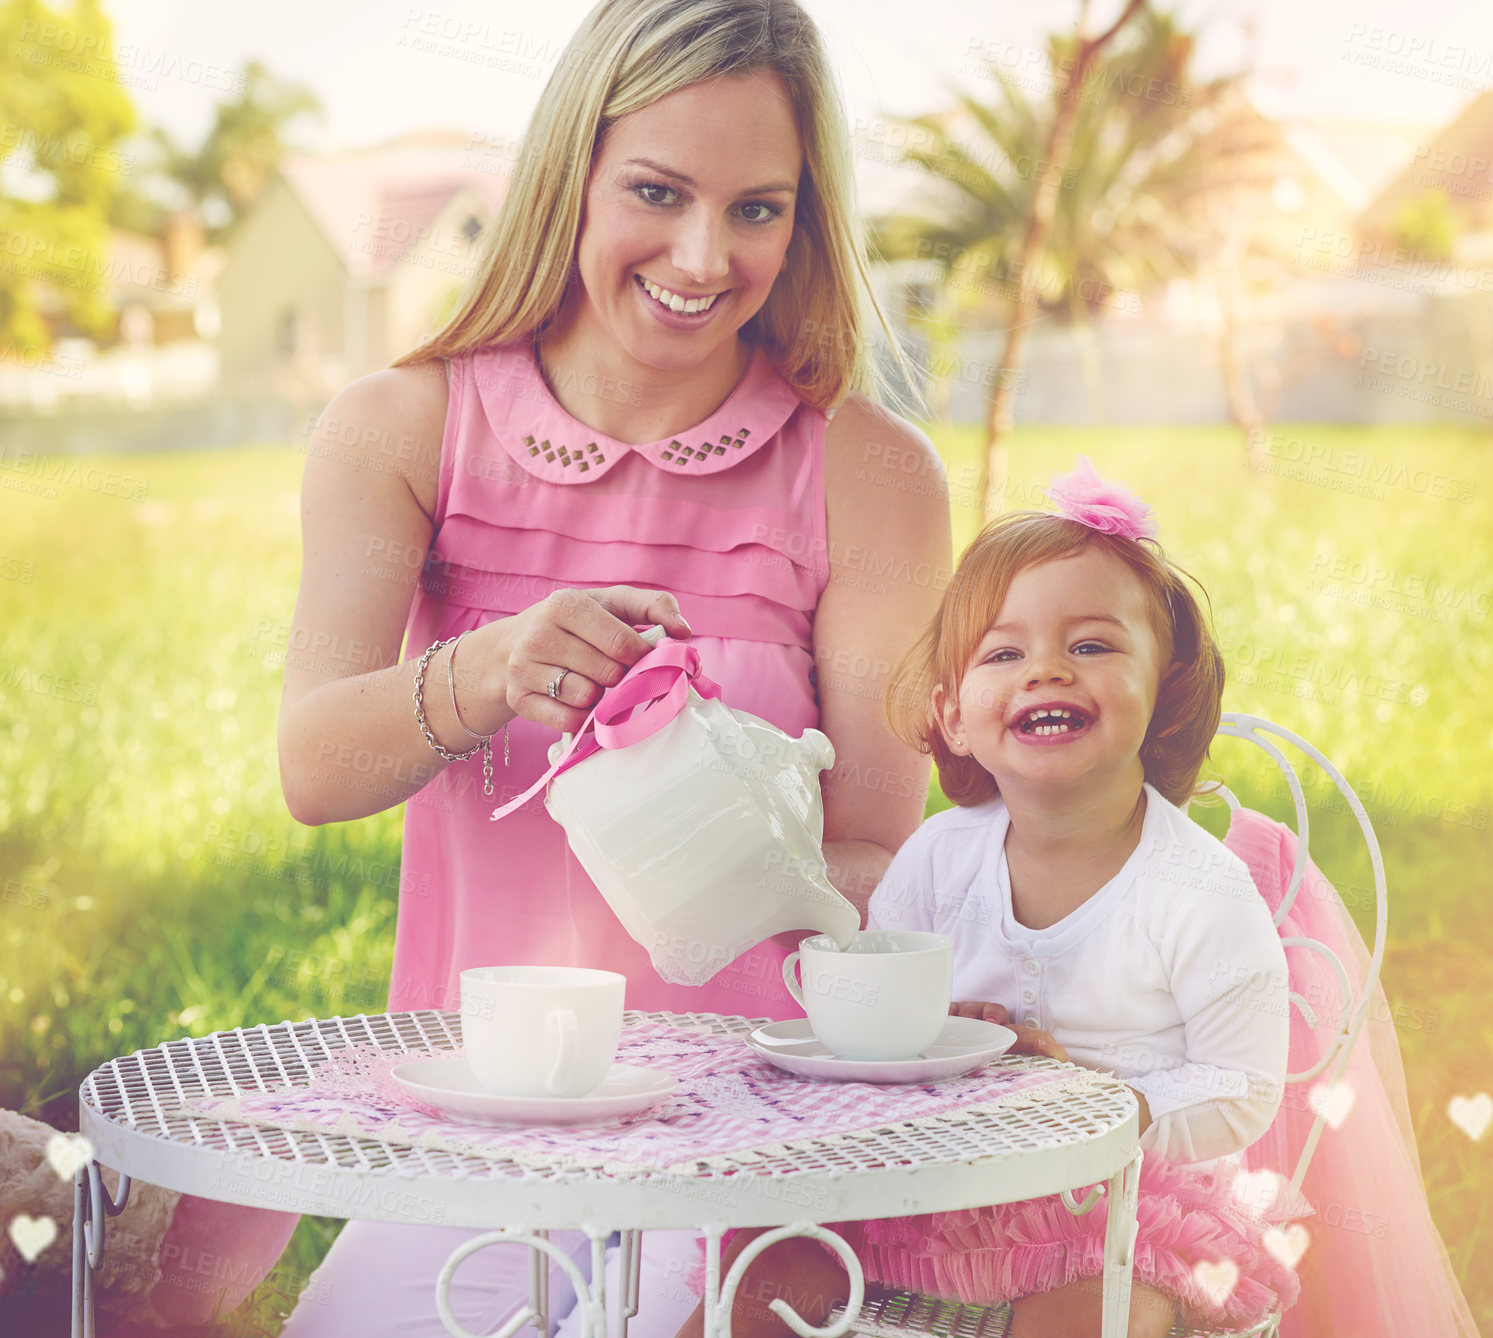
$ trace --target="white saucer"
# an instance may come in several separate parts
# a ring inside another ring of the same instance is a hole
[[[419,1059],[392,1069],[391,1076],[407,1091],[453,1119],[484,1124],[570,1124],[602,1120],[641,1110],[661,1102],[679,1083],[674,1076],[657,1070],[614,1064],[600,1084],[582,1097],[517,1097],[494,1094],[481,1087],[464,1056]]]
[[[933,1044],[917,1058],[893,1061],[850,1060],[837,1057],[815,1037],[806,1018],[778,1022],[757,1029],[748,1036],[746,1044],[774,1065],[797,1076],[834,1081],[854,1081],[884,1083],[920,1083],[962,1075],[1005,1053],[1018,1040],[1015,1032],[1004,1026],[972,1018],[950,1017]]]

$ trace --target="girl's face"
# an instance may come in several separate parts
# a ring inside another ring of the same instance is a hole
[[[1139,786],[1144,770],[1138,755],[1155,708],[1162,667],[1144,586],[1129,566],[1092,546],[1075,555],[1025,568],[1014,577],[993,626],[984,634],[966,669],[956,702],[940,691],[936,700],[950,748],[958,754],[973,756],[995,779],[1002,792],[1050,790],[1063,787],[1083,791],[1115,784]]]
[[[724,77],[685,87],[617,121],[608,133],[590,174],[577,256],[583,291],[575,294],[577,330],[585,336],[620,348],[639,361],[666,371],[694,368],[725,346],[734,350],[737,330],[762,307],[782,267],[794,227],[794,202],[803,155],[787,88],[776,73],[765,70],[742,76]],[[704,298],[701,311],[678,309]]]

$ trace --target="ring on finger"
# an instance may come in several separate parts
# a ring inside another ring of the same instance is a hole
[[[567,668],[562,668],[559,674],[547,684],[546,689],[548,696],[552,699],[558,699],[562,682],[564,678],[571,670]]]

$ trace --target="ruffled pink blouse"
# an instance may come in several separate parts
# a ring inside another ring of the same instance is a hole
[[[721,685],[724,702],[769,720],[795,736],[818,723],[811,640],[814,611],[828,577],[823,471],[825,414],[802,403],[758,346],[734,392],[706,420],[670,439],[636,446],[609,438],[569,415],[555,400],[526,341],[474,350],[451,360],[434,537],[406,627],[405,659],[416,658],[434,641],[518,612],[557,589],[627,584],[672,592],[693,629],[704,672]],[[787,944],[767,939],[700,987],[667,984],[654,972],[645,949],[625,934],[538,797],[496,823],[491,810],[527,789],[545,768],[556,731],[516,718],[510,727],[510,766],[503,768],[500,738],[494,740],[495,795],[483,796],[481,756],[450,764],[407,802],[390,1009],[458,1008],[460,971],[471,966],[522,963],[590,966],[624,973],[628,1008],[709,1011],[781,1018],[801,1015],[780,980]],[[599,380],[594,393],[629,393]]]

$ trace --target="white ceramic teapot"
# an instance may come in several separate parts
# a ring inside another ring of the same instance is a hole
[[[544,802],[566,832],[570,846],[629,934],[647,949],[660,976],[673,983],[702,984],[739,955],[768,936],[791,930],[824,933],[846,947],[860,928],[859,913],[828,881],[822,848],[823,812],[818,773],[834,763],[834,749],[825,734],[810,728],[798,740],[756,717],[688,687],[679,710],[654,730],[623,747],[603,747],[553,777]],[[571,743],[567,735],[549,753],[557,763]],[[643,634],[656,647],[665,635],[661,626]]]

